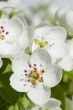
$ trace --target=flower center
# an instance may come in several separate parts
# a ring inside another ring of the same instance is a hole
[[[29,65],[29,68],[32,68],[30,72],[26,70],[24,70],[25,74],[25,75],[28,79],[28,82],[31,82],[32,85],[35,85],[40,82],[40,83],[43,82],[43,78],[44,70],[43,69],[39,71],[37,69],[36,64],[33,65],[35,66]],[[40,66],[41,66],[41,65],[40,64]]]
[[[0,26],[0,40],[4,40],[5,36],[9,34],[10,33],[6,31],[3,26]]]
[[[44,39],[39,40],[35,38],[34,40],[35,44],[39,47],[38,48],[50,47],[51,48],[55,45],[52,39],[50,40],[49,38],[49,42]]]
[[[48,46],[48,42],[43,39],[41,40],[39,40],[35,38],[34,40],[35,44],[37,44],[39,48],[43,48]]]

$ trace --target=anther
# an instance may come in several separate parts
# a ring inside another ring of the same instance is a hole
[[[0,27],[2,30],[3,28],[3,26]]]
[[[40,71],[43,73],[44,73],[44,70]]]
[[[24,72],[27,72],[27,70],[24,70]]]
[[[6,32],[6,35],[10,33],[8,32]]]
[[[30,69],[32,67],[30,63],[29,65]]]

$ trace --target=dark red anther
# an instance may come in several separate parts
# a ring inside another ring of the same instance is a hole
[[[5,32],[5,30],[2,30],[2,32]]]
[[[27,72],[27,70],[24,70],[24,72]]]
[[[10,32],[6,32],[6,35],[10,34],[8,33]]]
[[[30,79],[28,79],[28,82],[30,82]]]
[[[36,67],[36,64],[33,65]]]
[[[27,74],[24,75],[27,76]]]
[[[1,29],[3,29],[3,26],[1,26]]]
[[[30,69],[32,67],[30,63],[29,65]]]
[[[44,73],[44,70],[40,71],[43,73]]]

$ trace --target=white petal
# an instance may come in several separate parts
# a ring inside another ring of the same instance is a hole
[[[7,43],[3,40],[4,41],[0,41],[0,54],[4,56],[12,56],[18,53],[20,48],[19,48],[18,44],[14,43],[15,44],[10,43],[12,44],[8,43]]]
[[[39,110],[39,106],[34,106],[36,107],[31,108],[31,110]]]
[[[28,66],[29,60],[29,56],[27,55],[23,55],[25,56],[20,56],[15,58],[12,62],[12,68],[13,72],[19,74],[23,74],[24,72],[24,70],[28,70],[29,69]]]
[[[44,27],[36,28],[34,32],[34,38],[38,38],[40,40],[43,36],[44,38],[47,33],[48,35],[49,28],[50,27],[46,26]]]
[[[30,90],[27,94],[28,96],[31,100],[32,101],[36,104],[39,105],[43,105],[48,102],[48,101],[50,97],[51,93],[50,89],[47,89],[45,90],[42,85],[36,85],[35,87]]]
[[[56,40],[58,39],[59,41],[59,39],[63,41],[66,40],[67,34],[66,30],[64,30],[66,29],[60,26],[52,26],[49,31],[49,33],[48,37],[52,38]]]
[[[66,53],[67,52],[67,47],[66,44],[60,41],[58,41],[58,42],[54,43],[54,45],[51,47],[45,49],[49,52],[52,58],[62,58]],[[60,44],[60,43],[62,43]],[[60,42],[60,43],[59,42]]]
[[[54,107],[56,108],[48,109],[51,110],[63,110],[59,107]]]
[[[5,31],[4,34],[5,37],[4,37],[7,42],[13,42],[17,40],[21,35],[23,30],[23,26],[21,22],[18,20],[12,19],[11,19],[1,22],[0,23],[1,26],[3,26]],[[9,34],[6,34],[7,33]]]
[[[19,92],[28,92],[30,88],[30,83],[26,82],[25,74],[24,77],[21,73],[20,75],[18,74],[12,74],[10,78],[10,84],[12,88]]]
[[[29,45],[29,43],[28,33],[27,29],[28,31],[27,27],[24,27],[23,34],[21,34],[21,35],[17,42],[18,42],[19,45],[21,49],[26,49]]]
[[[59,66],[63,69],[67,71],[69,71],[73,69],[73,60],[69,57],[71,56],[65,56],[62,60],[61,62],[60,60]]]
[[[66,30],[64,30],[66,29],[60,26],[50,26],[52,27],[44,26],[46,27],[42,27],[35,29],[34,36],[36,38],[41,39],[43,36],[44,38],[47,37],[58,39],[58,38],[62,40],[66,40],[67,34]]]
[[[46,104],[44,108],[47,108],[48,110],[61,110],[60,106],[61,104],[62,103],[58,100],[53,98],[50,98],[47,104]],[[59,108],[60,109],[58,109],[58,108]]]
[[[52,66],[50,67],[49,65],[45,71],[44,76],[43,80],[44,78],[44,86],[49,87],[54,87],[55,86],[61,81],[62,77],[62,70],[57,66]]]
[[[31,57],[30,62],[32,65],[36,64],[38,69],[40,69],[40,65],[43,65],[41,66],[45,68],[49,62],[50,63],[51,63],[51,59],[49,54],[47,54],[49,53],[42,49],[37,49],[32,53]]]
[[[0,9],[4,7],[7,7],[8,5],[7,1],[0,1]]]
[[[70,53],[68,53],[73,60],[73,39],[70,40],[68,40],[67,44],[69,52]]]
[[[65,12],[66,14],[69,9],[68,7],[61,7],[56,13],[55,16],[58,21],[59,21],[59,25],[60,23],[63,27],[65,24],[64,19],[63,19]]]
[[[47,104],[46,104],[42,106],[36,106],[31,109],[32,110],[41,110],[39,109],[44,110],[61,110],[60,106],[61,104],[61,102],[53,98],[50,98]]]
[[[28,41],[30,41],[29,38],[28,32],[29,34],[27,24],[25,19],[22,14],[20,14],[12,18],[18,20],[21,22],[22,22],[23,27],[22,31],[23,30],[21,33],[21,35],[18,40],[19,41],[17,41],[21,49],[26,49],[29,45],[30,42]]]
[[[64,14],[64,19],[63,19],[67,29],[72,33],[73,33],[73,24],[72,26],[73,22],[73,11],[70,10],[68,11]],[[69,16],[69,20],[68,18]]]

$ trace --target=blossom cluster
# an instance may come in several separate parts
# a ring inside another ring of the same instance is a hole
[[[51,21],[49,19],[47,23],[46,22],[46,18],[40,15],[41,14],[36,15],[29,11],[31,9],[25,8],[28,9],[25,13],[24,10],[25,10],[20,3],[20,2],[16,0],[15,7],[12,2],[13,1],[8,0],[10,1],[5,3],[6,7],[2,6],[0,12],[0,68],[3,65],[2,58],[8,58],[10,59],[12,63],[11,67],[12,67],[13,74],[10,77],[10,86],[18,92],[25,92],[30,100],[37,105],[30,110],[40,110],[40,108],[43,110],[61,110],[60,106],[61,102],[51,97],[51,88],[55,87],[56,86],[61,82],[63,74],[63,70],[67,71],[71,71],[73,68],[73,38],[69,39],[68,36],[73,34],[73,12],[66,4],[63,6],[60,4],[58,7],[58,0],[53,0],[56,2],[51,2],[49,9],[48,15],[52,17],[57,25],[53,25]],[[28,20],[26,18],[28,18],[29,20],[29,15],[31,23],[28,24]],[[19,6],[19,11],[18,9]],[[55,11],[54,9],[55,6]]]

